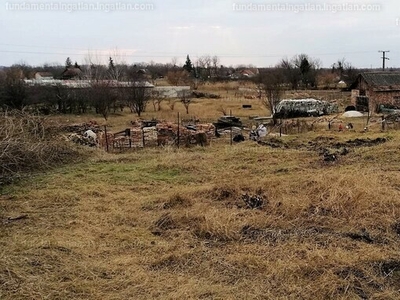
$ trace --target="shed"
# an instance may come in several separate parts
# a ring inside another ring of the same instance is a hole
[[[352,104],[355,105],[357,110],[364,111],[379,112],[381,106],[384,105],[396,106],[400,107],[400,72],[387,71],[387,72],[382,71],[380,72],[367,72],[359,74],[355,82],[351,86],[352,96]]]

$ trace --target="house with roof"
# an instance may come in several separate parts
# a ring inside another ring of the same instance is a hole
[[[48,72],[36,72],[34,75],[35,80],[40,80],[38,81],[47,80],[53,80],[54,78],[52,73]]]
[[[83,78],[83,74],[82,70],[78,67],[69,67],[65,69],[61,75],[61,78],[64,80],[76,80],[81,79]]]
[[[242,69],[237,71],[231,75],[229,76],[233,79],[241,79],[252,78],[258,75],[259,74],[259,70],[256,68],[250,68],[246,69]]]
[[[384,71],[379,72],[367,72],[359,74],[355,82],[350,86],[352,103],[358,111],[365,111],[378,112],[381,105],[400,106],[400,72]]]

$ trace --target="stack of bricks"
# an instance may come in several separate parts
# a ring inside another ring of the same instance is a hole
[[[197,124],[196,126],[197,132],[202,132],[206,133],[208,139],[211,139],[215,137],[215,126],[213,124],[209,123],[205,124]]]
[[[157,128],[155,127],[147,127],[143,128],[144,141],[145,145],[143,146],[155,146],[157,145],[158,135]]]
[[[106,141],[108,141],[108,147],[109,151],[116,150],[120,150],[129,148],[146,147],[166,145],[177,145],[178,132],[179,130],[179,144],[183,146],[186,145],[193,145],[199,143],[198,136],[204,134],[206,135],[207,143],[215,136],[215,126],[212,124],[196,124],[196,130],[192,130],[180,125],[170,122],[163,122],[151,127],[146,127],[142,128],[139,126],[135,126],[129,129],[130,133],[121,132],[116,134],[108,133],[106,138],[103,132],[99,134],[99,146],[103,149],[107,149],[107,145]]]
[[[143,137],[141,128],[135,127],[133,128],[131,128],[130,133],[131,136],[130,137],[133,145],[135,145],[135,147],[143,147]]]
[[[162,122],[164,123],[160,123],[156,126],[158,134],[158,145],[170,145],[176,142],[176,139],[178,135],[178,129],[178,125],[170,122]],[[183,132],[184,127],[180,126],[179,127],[180,133],[179,135],[182,135],[182,130]]]
[[[109,148],[110,150],[113,144],[114,136],[112,133],[107,133],[107,138],[104,132],[100,132],[98,133],[97,134],[98,140],[98,144],[99,148],[106,149],[107,149],[107,141],[108,143]]]

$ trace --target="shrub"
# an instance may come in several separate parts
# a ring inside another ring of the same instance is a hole
[[[23,111],[5,111],[0,114],[0,185],[7,184],[34,171],[41,171],[57,165],[73,161],[79,156],[78,150],[74,149],[64,141],[57,138],[51,127],[46,123],[46,119]]]

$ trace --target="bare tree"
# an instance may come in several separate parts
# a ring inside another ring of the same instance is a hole
[[[96,108],[96,113],[100,114],[107,120],[112,107],[113,107],[116,100],[117,100],[117,96],[115,92],[110,85],[108,81],[96,81],[91,83],[91,89],[90,94],[92,105]]]
[[[23,80],[23,76],[24,76],[23,72],[20,68],[16,67],[12,67],[6,71],[4,81],[0,93],[2,97],[0,98],[1,103],[9,107],[17,109],[23,109],[27,105],[28,97],[28,93],[27,88]]]
[[[221,112],[225,117],[227,114],[227,109],[225,108],[221,105],[217,110],[219,112]]]
[[[126,94],[126,103],[130,110],[135,113],[140,117],[143,112],[145,112],[148,103],[150,99],[150,93],[149,88],[145,86],[144,82],[140,82],[134,81],[135,82],[130,82],[129,87],[125,88]]]
[[[153,90],[151,93],[151,100],[153,105],[154,111],[160,111],[161,109],[161,104],[165,99],[165,95],[163,94],[159,91]]]
[[[123,78],[127,69],[125,60],[124,59],[124,55],[121,54],[117,48],[115,48],[110,52],[109,57],[108,74],[110,79],[113,80],[121,81]]]
[[[168,107],[171,108],[169,109],[173,111],[175,107],[175,105],[177,101],[174,99],[168,99]]]
[[[332,73],[337,73],[340,79],[340,80],[344,80],[348,82],[354,82],[358,75],[358,74],[357,70],[353,67],[351,63],[346,61],[344,57],[332,65]]]
[[[84,58],[84,66],[83,68],[84,78],[91,80],[95,80],[98,81],[107,78],[107,69],[105,65],[103,63],[98,53],[88,52],[86,56]]]
[[[190,90],[182,90],[179,94],[180,100],[182,104],[183,104],[186,110],[186,113],[189,114],[189,107],[192,102],[192,91]]]
[[[172,85],[178,86],[180,84],[188,84],[190,81],[190,74],[185,70],[179,70],[175,71],[172,71],[168,72],[167,77],[168,82]]]
[[[179,68],[178,67],[178,59],[177,57],[173,57],[171,60],[171,65],[173,69]]]
[[[261,101],[264,106],[271,111],[272,116],[276,113],[276,106],[280,101],[284,91],[284,77],[281,69],[270,69],[265,72],[261,73],[259,81],[262,82],[263,90],[264,88],[265,97],[261,97]]]
[[[219,57],[214,55],[211,60],[212,60],[213,76],[218,77],[218,67],[220,63],[220,61]]]

